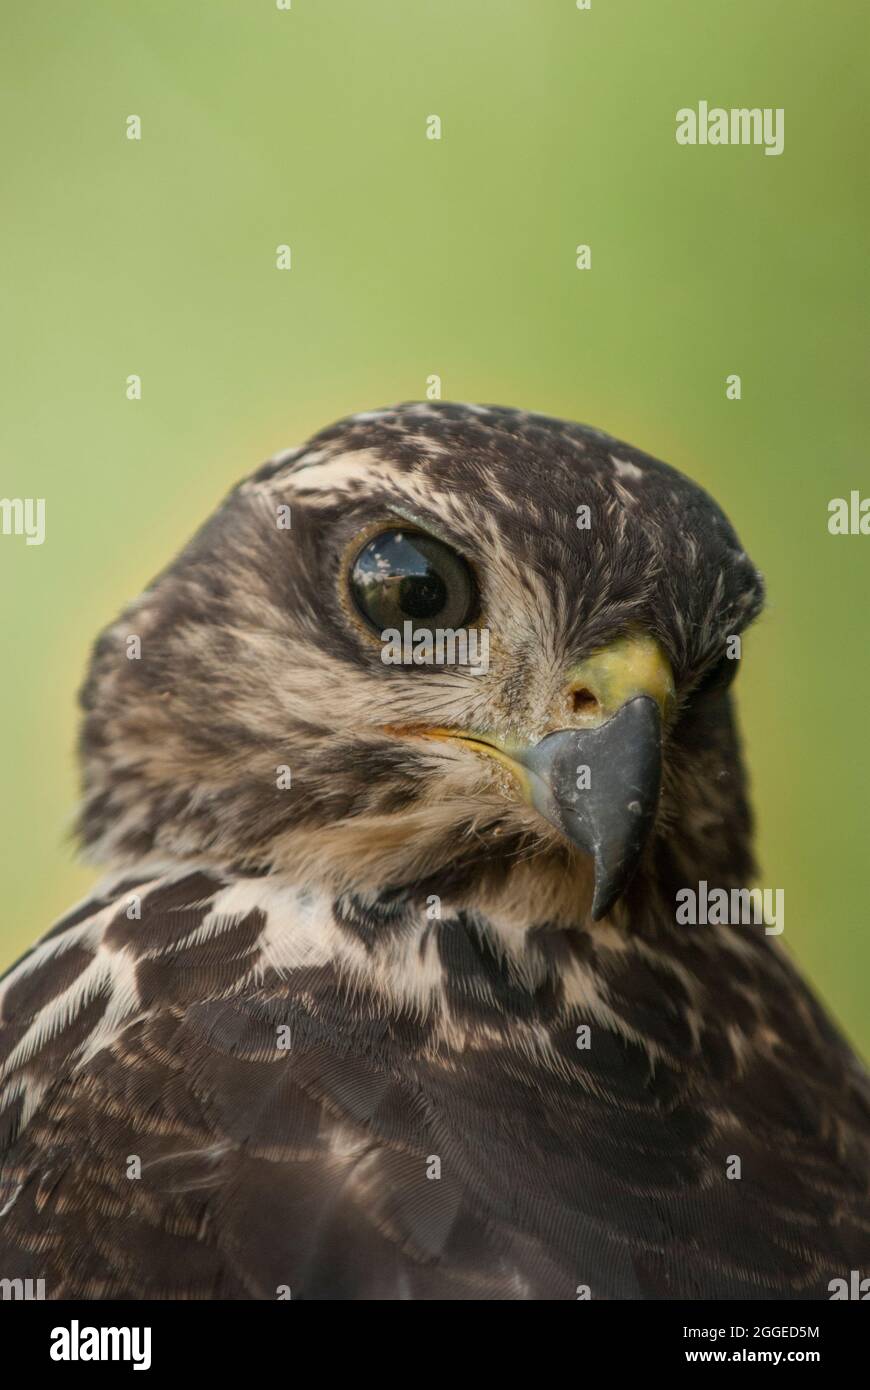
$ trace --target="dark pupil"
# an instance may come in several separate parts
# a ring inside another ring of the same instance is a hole
[[[465,560],[448,546],[436,538],[396,528],[376,535],[357,555],[349,576],[350,591],[361,614],[376,631],[382,632],[407,622],[431,628],[454,628],[467,623],[473,610],[476,593],[471,572]]]
[[[434,616],[444,608],[447,598],[447,588],[441,576],[430,569],[426,574],[406,576],[400,581],[398,599],[399,606],[402,613],[413,619],[420,619]]]

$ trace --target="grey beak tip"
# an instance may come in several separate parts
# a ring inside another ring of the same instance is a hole
[[[596,884],[592,902],[590,915],[593,921],[598,922],[604,918],[614,904],[618,895],[610,893],[605,894],[599,887],[603,890],[603,886],[596,871]]]
[[[658,705],[648,696],[638,696],[627,703],[605,723],[595,728],[561,730],[547,736],[526,755],[525,764],[533,775],[534,804],[570,841],[594,857],[595,883],[591,912],[594,922],[603,919],[626,889],[637,868],[656,815],[661,779],[661,726]],[[589,768],[589,786],[579,785],[578,766]]]

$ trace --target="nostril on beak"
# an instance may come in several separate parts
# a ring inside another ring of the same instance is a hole
[[[599,712],[599,702],[595,695],[586,687],[581,687],[573,692],[572,697],[573,709],[576,714],[593,715]]]

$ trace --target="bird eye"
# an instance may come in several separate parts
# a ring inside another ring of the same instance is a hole
[[[466,625],[474,614],[477,596],[472,572],[464,558],[444,543],[428,535],[408,530],[390,529],[378,534],[361,549],[351,568],[349,578],[350,589],[360,613],[379,634],[388,628],[401,628],[404,621],[419,622],[430,628],[456,629]]]

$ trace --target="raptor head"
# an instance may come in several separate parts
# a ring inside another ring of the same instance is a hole
[[[659,844],[671,855],[727,852],[738,876],[749,868],[748,818],[727,687],[739,665],[734,640],[762,607],[762,583],[721,510],[703,490],[666,464],[591,428],[513,409],[423,402],[352,416],[272,461],[236,488],[176,560],[99,639],[82,697],[85,791],[80,833],[95,858],[122,864],[148,858],[192,857],[351,889],[469,890],[528,878],[545,911],[564,912],[567,899],[600,918],[628,891]]]

